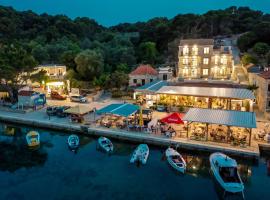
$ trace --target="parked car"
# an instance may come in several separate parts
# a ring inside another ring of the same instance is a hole
[[[167,107],[163,105],[157,105],[157,106],[156,110],[160,112],[167,112]]]
[[[72,102],[76,102],[85,103],[87,102],[87,98],[83,96],[71,96],[70,99]]]
[[[51,93],[51,97],[52,99],[61,100],[65,100],[66,98],[66,96],[61,95],[56,91],[52,91]]]
[[[47,106],[46,112],[48,116],[55,116],[56,115],[57,107],[53,106],[49,106],[48,108]]]
[[[68,115],[68,113],[63,112],[71,107],[69,106],[59,106],[61,107],[57,107],[56,110],[56,116],[59,117],[67,117]]]

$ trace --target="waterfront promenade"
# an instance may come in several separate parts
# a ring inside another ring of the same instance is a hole
[[[230,144],[226,144],[213,142],[204,142],[196,141],[184,138],[168,138],[164,136],[156,135],[148,133],[140,132],[134,132],[116,129],[112,129],[100,127],[93,125],[89,124],[85,125],[72,122],[67,118],[48,117],[45,109],[44,109],[33,112],[25,113],[26,114],[1,111],[0,114],[0,122],[12,123],[42,128],[50,129],[58,131],[71,132],[77,132],[83,134],[101,136],[105,136],[121,140],[143,143],[147,143],[156,145],[167,146],[172,145],[176,147],[188,149],[192,150],[215,151],[222,151],[227,153],[241,156],[252,157],[258,158],[260,154],[259,149],[259,144],[255,141],[252,140],[251,147],[243,147],[245,148],[231,146]],[[94,118],[90,113],[89,119]],[[264,144],[264,146],[268,147],[268,144]]]

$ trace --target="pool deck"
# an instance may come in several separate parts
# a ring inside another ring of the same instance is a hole
[[[112,129],[100,127],[97,127],[93,125],[84,125],[73,123],[67,118],[48,117],[46,114],[45,109],[37,111],[26,113],[17,113],[2,111],[0,113],[0,122],[3,122],[17,124],[49,129],[58,131],[73,132],[77,132],[83,134],[99,136],[105,136],[121,140],[143,143],[165,146],[173,145],[178,147],[192,150],[207,151],[213,152],[214,151],[221,151],[226,153],[245,157],[256,158],[256,159],[260,156],[260,152],[259,147],[262,144],[252,141],[251,147],[235,147],[228,144],[209,142],[210,141],[204,142],[196,141],[184,138],[168,138],[164,136],[156,135],[147,133],[124,131],[126,130]],[[269,151],[270,149],[270,144],[263,143],[262,146],[265,149]]]

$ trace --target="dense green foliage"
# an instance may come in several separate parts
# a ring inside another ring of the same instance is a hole
[[[127,73],[139,63],[162,64],[166,62],[171,63],[177,62],[177,56],[179,39],[186,38],[209,38],[221,35],[228,35],[244,33],[240,38],[238,44],[242,51],[246,51],[254,46],[258,42],[270,43],[270,15],[244,7],[232,7],[222,10],[210,11],[202,15],[192,14],[184,14],[178,15],[171,19],[162,17],[152,19],[146,22],[130,23],[124,23],[108,28],[101,26],[92,19],[79,17],[73,20],[63,15],[57,15],[53,16],[45,14],[38,15],[30,11],[19,12],[9,7],[0,6],[0,11],[0,77],[12,81],[17,77],[20,72],[27,72],[33,69],[34,64],[55,63],[62,63],[66,65],[69,71],[68,76],[73,80],[72,84],[83,87],[96,86],[108,86],[117,87],[127,83]],[[11,55],[11,45],[21,53],[14,52],[11,57],[6,58],[6,55]],[[257,45],[253,50],[263,52],[261,47]],[[269,58],[267,52],[264,58]]]

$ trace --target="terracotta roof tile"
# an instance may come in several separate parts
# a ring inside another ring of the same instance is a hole
[[[135,70],[130,73],[130,75],[157,75],[158,73],[152,66],[148,65],[141,65],[139,66],[138,66]]]

